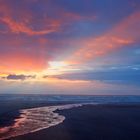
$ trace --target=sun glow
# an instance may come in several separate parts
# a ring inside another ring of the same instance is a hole
[[[66,62],[62,61],[50,61],[49,64],[49,68],[45,71],[47,74],[48,75],[56,75],[60,74],[65,71],[67,70],[68,66],[68,64]]]
[[[68,64],[66,62],[62,61],[51,61],[49,62],[50,68],[54,69],[58,69],[62,68],[66,66],[68,66]]]

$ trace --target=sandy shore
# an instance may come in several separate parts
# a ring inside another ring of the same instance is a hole
[[[16,137],[11,139],[12,140],[61,140],[140,140],[140,132],[139,134],[140,126],[140,105],[88,105],[80,107],[66,110],[64,110],[59,111],[57,112],[66,117],[66,118],[64,122],[56,126],[33,133],[28,134],[21,136]]]

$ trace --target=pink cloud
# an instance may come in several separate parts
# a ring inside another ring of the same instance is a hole
[[[83,46],[78,49],[78,50],[74,52],[70,58],[68,59],[69,63],[82,63],[86,61],[89,61],[97,57],[100,57],[117,50],[118,49],[128,45],[135,42],[139,41],[140,35],[140,33],[138,32],[140,29],[140,12],[135,12],[128,17],[122,21],[112,29],[103,35],[100,36],[95,38],[89,37],[91,38],[86,38],[82,40],[79,41],[79,46]]]
[[[57,21],[52,22],[52,25],[49,26],[52,27],[47,29],[41,30],[37,30],[39,31],[34,30],[26,25],[26,23],[22,22],[17,22],[11,18],[9,17],[3,17],[5,18],[1,18],[0,20],[4,22],[6,24],[7,24],[12,33],[18,33],[16,34],[20,33],[24,33],[28,35],[41,35],[48,34],[52,32],[55,32],[57,30],[57,26],[60,26],[55,22]]]

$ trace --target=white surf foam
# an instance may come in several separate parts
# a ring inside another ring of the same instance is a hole
[[[57,125],[61,123],[65,120],[65,117],[53,111],[59,110],[68,109],[75,107],[79,107],[83,105],[84,104],[70,104],[68,105],[50,106],[45,107],[41,107],[29,109],[26,109],[20,110],[20,114],[19,118],[14,120],[14,124],[10,126],[0,128],[0,140],[2,140],[17,136],[26,134],[34,132]]]

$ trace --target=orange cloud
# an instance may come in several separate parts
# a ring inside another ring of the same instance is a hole
[[[77,14],[68,12],[64,12],[61,16],[62,16],[60,21],[60,19],[48,19],[47,17],[44,19],[42,19],[42,22],[47,26],[43,28],[45,29],[39,30],[34,30],[31,23],[30,19],[25,18],[23,22],[23,19],[22,21],[18,21],[14,20],[11,16],[7,15],[2,17],[0,17],[0,20],[1,22],[6,24],[12,33],[17,33],[15,34],[24,33],[28,35],[42,35],[47,34],[58,31],[60,27],[61,26],[69,21],[78,20],[85,18]],[[92,19],[91,17],[87,17],[86,19]],[[95,18],[94,16],[93,19]]]
[[[39,24],[38,21],[37,17],[35,18],[35,14],[28,8],[27,9],[26,4],[22,7],[20,8],[25,8],[18,11],[18,12],[13,10],[15,9],[7,2],[5,1],[0,1],[0,23],[3,24],[7,25],[8,28],[10,32],[17,34],[22,33],[29,35],[41,35],[48,34],[54,32],[58,30],[60,26],[61,25],[59,20],[55,19],[53,19],[43,16],[45,17],[41,19],[41,22],[39,21],[41,24],[41,26],[42,26],[43,23],[43,27],[40,27],[38,28],[40,29],[35,29],[32,24],[34,23]],[[9,33],[6,31],[0,31],[2,33]],[[37,19],[35,20],[33,19]]]
[[[93,20],[97,17],[95,15],[91,16],[83,16],[74,12],[70,12],[60,8],[58,13],[55,14],[59,17],[47,16],[47,11],[46,11],[40,16],[42,16],[39,20],[35,13],[27,6],[29,4],[28,1],[25,1],[25,5],[23,5],[22,9],[19,9],[18,12],[14,10],[14,7],[10,5],[12,3],[9,3],[3,0],[4,1],[0,1],[0,23],[1,23],[5,24],[8,28],[10,32],[17,34],[22,33],[29,35],[41,35],[50,34],[50,33],[59,31],[64,24],[69,24],[74,21],[84,19],[89,20]],[[34,28],[34,24],[38,25],[39,27]],[[2,33],[6,33],[8,32],[0,31]]]
[[[59,25],[60,24],[56,21],[52,22],[53,23],[49,26],[50,28],[42,30],[36,31],[26,25],[26,23],[22,22],[18,22],[13,20],[12,18],[8,17],[3,17],[5,18],[0,18],[0,20],[4,22],[4,23],[8,25],[8,26],[11,31],[11,32],[16,33],[24,33],[30,35],[41,35],[48,34],[52,32],[55,32],[57,29]]]
[[[33,72],[40,71],[46,67],[47,67],[47,62],[45,62],[45,58],[40,58],[36,56],[31,56],[30,54],[16,53],[18,54],[14,54],[8,55],[8,59],[7,56],[1,56],[0,63],[2,66],[3,64],[3,68],[1,69],[0,70],[6,72],[20,72],[18,73],[23,72]]]
[[[0,55],[0,72],[9,73],[16,73],[18,74],[26,72],[38,72],[48,67],[48,62],[50,59],[50,55],[45,52],[51,49],[46,46],[47,47],[42,47],[39,41],[40,40],[34,40],[34,39],[29,41],[24,39],[20,40],[11,38],[11,39],[2,41],[0,46],[1,50]],[[29,44],[33,42],[35,43],[30,45]],[[2,47],[5,46],[7,47]]]
[[[69,52],[74,52],[72,56],[67,60],[71,63],[82,63],[86,61],[91,60],[94,58],[102,56],[107,54],[115,50],[124,46],[132,43],[138,40],[140,36],[139,30],[140,28],[140,12],[134,13],[124,20],[111,30],[105,34],[100,36],[96,38],[91,37],[76,42],[74,38],[73,40],[67,39],[55,40],[48,38],[45,36],[37,38],[32,35],[42,35],[47,34],[58,31],[65,23],[70,24],[71,22],[83,19],[94,19],[97,17],[93,16],[86,17],[80,15],[73,12],[63,11],[58,12],[57,17],[55,16],[49,17],[46,15],[38,21],[34,12],[34,15],[29,9],[29,7],[20,7],[26,10],[19,10],[18,13],[14,11],[14,7],[4,3],[0,2],[0,22],[4,24],[9,30],[12,34],[6,33],[8,34],[1,35],[0,54],[0,71],[7,73],[11,72],[34,71],[34,72],[44,70],[48,65],[48,61],[53,61],[49,55],[52,55],[54,59],[56,55],[63,59]],[[41,26],[35,30],[34,25],[35,21],[39,22],[43,26]],[[76,46],[83,46],[74,53],[75,46]],[[24,36],[19,34],[22,33],[31,36]],[[70,46],[74,46],[73,48],[66,46]],[[64,49],[63,45],[67,47]],[[61,46],[63,48],[59,47],[56,46]]]
[[[103,56],[118,49],[135,42],[138,41],[139,41],[140,35],[140,31],[139,33],[140,27],[140,12],[136,12],[134,13],[122,21],[115,27],[111,30],[105,34],[100,36],[96,38],[92,38],[92,37],[82,40],[80,40],[79,46],[83,46],[79,49],[68,59],[69,63],[83,63],[83,62],[91,60],[97,57]]]

